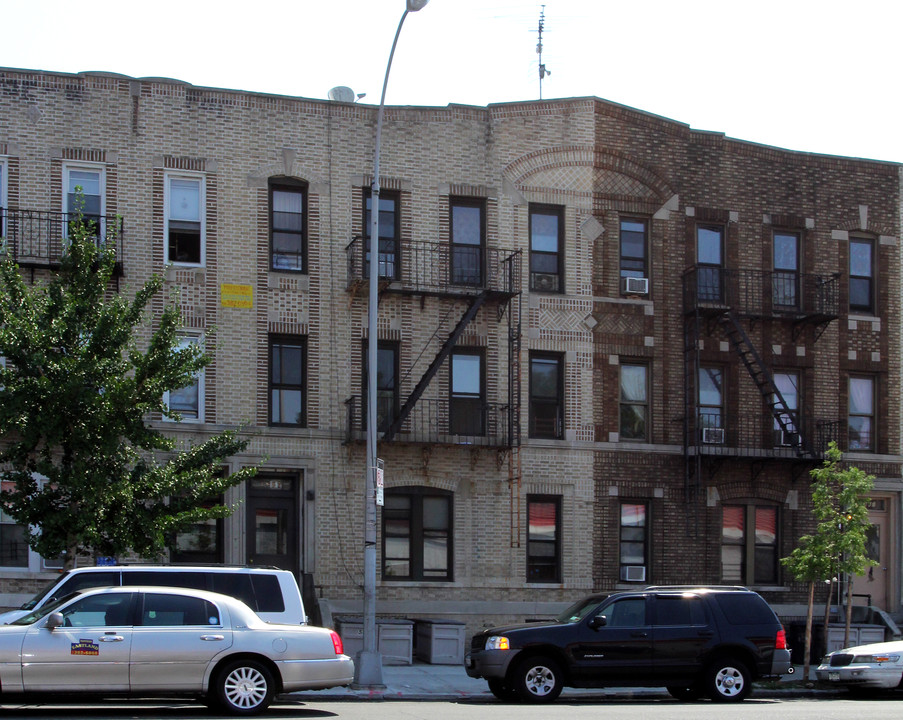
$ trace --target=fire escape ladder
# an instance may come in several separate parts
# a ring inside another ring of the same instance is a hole
[[[805,455],[804,442],[801,433],[796,411],[790,409],[776,385],[773,377],[733,312],[726,312],[718,318],[736,353],[740,358],[774,418],[798,456]]]
[[[684,433],[685,485],[685,503],[690,512],[687,513],[687,537],[696,537],[698,532],[698,516],[699,496],[701,488],[701,458],[698,446],[699,434],[697,426],[697,388],[699,368],[699,338],[700,318],[697,310],[693,315],[685,319],[684,331],[685,389]]]
[[[384,433],[382,440],[386,442],[391,441],[398,432],[435,375],[445,360],[450,354],[460,336],[486,301],[489,293],[485,290],[478,295],[474,297],[466,311],[407,399],[394,420]]]

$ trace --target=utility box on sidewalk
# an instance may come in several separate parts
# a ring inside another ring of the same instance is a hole
[[[462,665],[464,659],[465,629],[465,624],[461,622],[439,619],[415,619],[416,637],[416,659],[432,664]]]
[[[403,619],[377,618],[377,650],[382,656],[383,663],[389,665],[412,665],[413,645],[413,621]],[[336,619],[336,628],[343,641],[345,653],[351,657],[355,657],[363,648],[363,617],[345,617]]]

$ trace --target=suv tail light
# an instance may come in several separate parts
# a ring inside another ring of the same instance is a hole
[[[334,646],[335,652],[338,656],[339,655],[343,654],[343,641],[336,631],[331,631],[330,635]]]
[[[775,649],[784,650],[788,649],[787,647],[786,634],[785,630],[782,628],[776,632]]]

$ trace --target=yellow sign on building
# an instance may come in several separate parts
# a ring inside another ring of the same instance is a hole
[[[225,284],[221,284],[221,306],[226,307],[253,309],[253,286],[249,285]]]

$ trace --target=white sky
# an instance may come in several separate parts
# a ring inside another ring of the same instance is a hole
[[[732,0],[546,0],[542,60],[551,72],[542,85],[543,98],[595,96],[736,138],[797,150],[903,162],[901,47],[903,4],[900,0],[758,0],[752,3]],[[103,70],[135,77],[171,77],[197,85],[325,99],[330,88],[342,84],[368,96],[361,102],[378,104],[386,63],[405,0],[150,0],[4,0],[1,66],[68,72]],[[405,20],[389,81],[386,104],[437,105],[478,104],[539,99],[537,35],[542,0],[431,0],[428,6]]]

